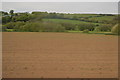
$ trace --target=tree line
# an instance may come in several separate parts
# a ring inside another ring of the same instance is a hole
[[[5,31],[9,31],[6,29],[14,29],[11,31],[26,32],[65,32],[69,30],[82,31],[88,32],[89,31],[111,31],[114,25],[116,25],[119,19],[119,17],[115,15],[109,14],[99,14],[96,16],[91,16],[81,17],[83,18],[79,17],[75,16],[75,15],[71,17],[65,17],[67,16],[64,16],[68,14],[58,13],[54,13],[56,12],[51,13],[45,12],[34,12],[30,13],[26,12],[22,13],[15,13],[14,10],[10,10],[9,12],[3,12],[5,11],[0,12],[2,13],[2,21],[3,27],[2,27],[3,29],[1,30]],[[75,24],[64,22],[60,23],[56,23],[47,21],[43,21],[43,19],[61,19],[76,20],[81,21],[88,22],[90,23],[85,23]],[[100,21],[93,19],[95,20],[91,20],[88,18],[95,17],[102,17],[104,16],[114,16],[113,20],[109,21],[106,20]],[[96,24],[91,24],[94,23],[99,23],[102,25]]]

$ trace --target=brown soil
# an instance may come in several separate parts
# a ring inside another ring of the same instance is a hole
[[[117,36],[107,35],[85,34],[75,33],[49,33],[29,32],[3,32],[3,37],[2,41],[3,45],[3,73],[3,78],[114,78],[118,77],[118,38]]]

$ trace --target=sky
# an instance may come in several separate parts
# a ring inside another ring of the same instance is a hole
[[[51,12],[66,13],[92,13],[103,14],[101,13],[108,14],[117,14],[118,12],[118,2],[9,2],[5,1],[7,2],[2,2],[2,10],[4,11],[15,10],[15,12],[29,12],[36,11],[40,11],[45,12],[43,11]]]
[[[0,0],[3,2],[119,2],[120,0]]]

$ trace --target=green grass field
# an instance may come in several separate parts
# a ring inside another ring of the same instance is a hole
[[[88,17],[93,16],[93,17],[98,15],[96,14],[66,14],[63,16],[67,17],[71,17],[72,19],[73,16],[80,17]]]
[[[13,32],[15,30],[13,29],[5,29],[9,32]]]
[[[96,20],[100,21],[105,20],[110,21],[115,17],[113,16],[105,16],[101,17],[93,17],[88,19],[91,20]]]
[[[73,20],[61,19],[43,19],[43,21],[47,21],[59,23],[66,23],[77,24],[86,23],[86,24],[90,23],[95,24],[101,24],[99,23],[95,23],[82,21],[77,20]]]

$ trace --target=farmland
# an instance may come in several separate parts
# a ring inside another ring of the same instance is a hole
[[[60,19],[43,19],[43,21],[48,21],[58,23],[66,23],[77,24],[86,23],[86,24],[91,22],[80,21],[76,20],[72,20]],[[97,23],[91,23],[94,24],[99,24]]]
[[[2,14],[2,31],[5,32],[70,32],[68,31],[75,32],[80,32],[87,33],[91,32],[96,34],[97,33],[109,33],[113,35],[118,35],[120,31],[118,30],[117,32],[117,27],[115,28],[113,27],[116,25],[118,25],[118,21],[119,19],[118,15],[114,14],[79,14],[65,13],[47,12],[40,12],[38,11],[34,12],[34,11],[30,13],[26,12],[20,13],[15,13],[14,10],[10,10],[10,12],[1,12]],[[112,30],[113,28],[116,30]]]
[[[2,11],[1,10],[2,16],[0,19],[1,22],[2,20],[2,45],[3,69],[3,78],[117,78],[118,76],[118,38],[120,33],[120,29],[118,27],[118,22],[119,18],[117,15],[113,14],[73,14],[67,13],[45,12],[34,12],[34,11],[30,13],[26,12],[20,13],[14,12],[14,10],[10,10],[10,12],[6,12]]]
[[[3,32],[2,44],[3,50],[3,78],[54,78],[103,78],[114,78],[118,77],[118,46],[117,48],[118,42],[118,36],[108,35],[89,34],[77,33],[65,33],[45,32]]]

